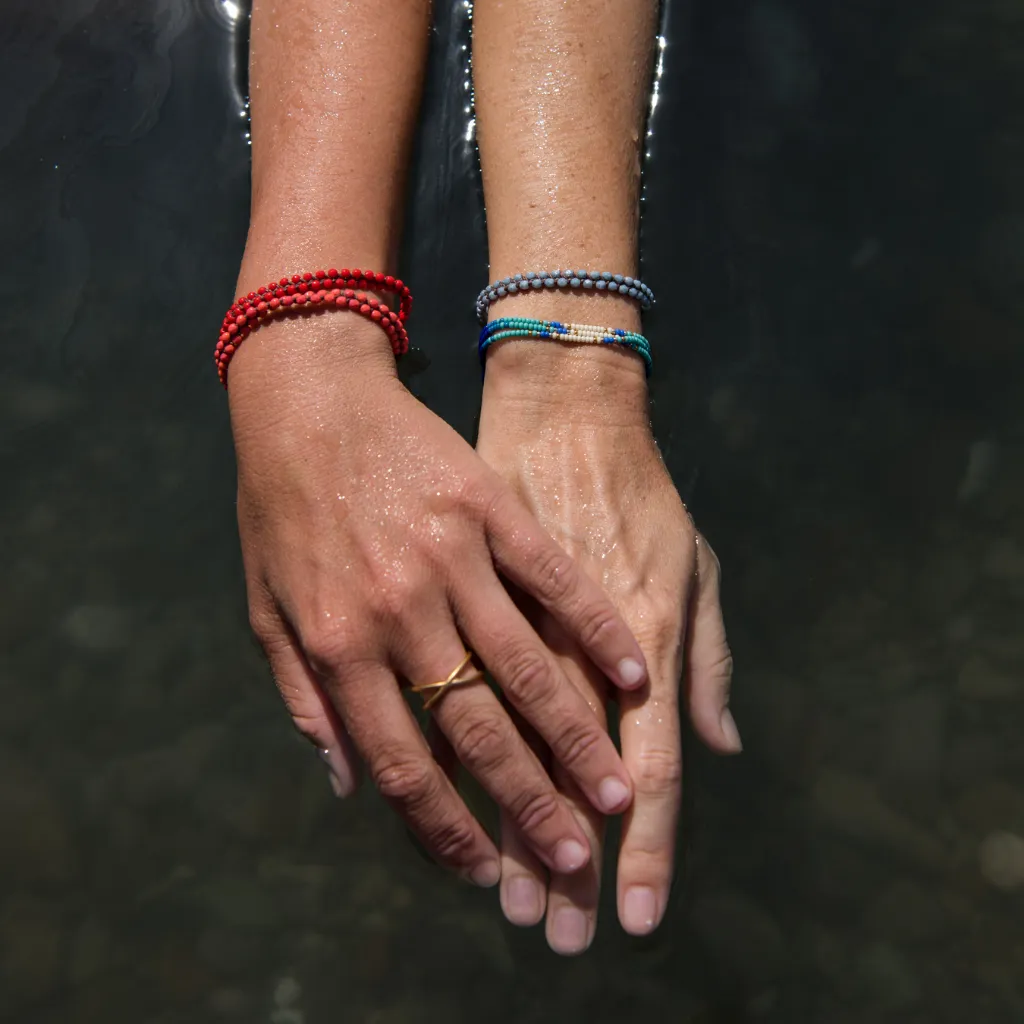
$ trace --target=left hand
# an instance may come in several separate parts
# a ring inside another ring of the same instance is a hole
[[[644,651],[651,681],[640,690],[617,694],[622,757],[635,785],[635,798],[624,819],[618,865],[618,914],[624,928],[635,936],[652,932],[665,914],[672,877],[682,778],[679,682],[684,679],[685,705],[696,733],[714,751],[736,754],[742,745],[728,705],[732,666],[719,599],[719,562],[709,546],[697,532],[664,466],[650,430],[643,365],[637,357],[610,346],[571,346],[531,341],[499,344],[489,354],[477,448],[482,456],[516,491],[553,538],[609,593]],[[592,861],[580,874],[549,876],[512,824],[503,819],[501,901],[507,919],[522,926],[538,923],[547,908],[547,939],[555,951],[571,955],[586,950],[595,935],[604,822],[557,764],[552,770],[557,787],[567,796],[591,843]],[[609,683],[547,614],[533,607],[537,630],[558,656],[565,673],[583,693],[604,726]]]

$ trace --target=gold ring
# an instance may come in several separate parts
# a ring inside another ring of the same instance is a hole
[[[464,657],[446,679],[436,682],[415,685],[410,688],[411,692],[420,694],[434,691],[424,702],[424,709],[428,710],[439,701],[449,687],[463,685],[484,679],[482,671],[472,664],[473,653],[467,651]]]

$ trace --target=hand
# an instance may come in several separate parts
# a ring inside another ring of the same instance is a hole
[[[685,701],[696,732],[713,750],[738,753],[741,741],[727,706],[732,669],[719,600],[719,565],[714,553],[695,529],[659,455],[650,430],[643,367],[638,358],[616,349],[516,341],[495,348],[489,357],[477,450],[514,488],[542,525],[614,599],[645,653],[651,682],[640,690],[619,695],[619,724],[623,759],[634,781],[635,799],[625,818],[618,864],[618,913],[625,930],[638,935],[654,930],[665,912],[672,877],[682,772],[678,685],[685,666]],[[547,902],[547,939],[561,953],[579,953],[591,943],[596,925],[603,819],[583,798],[571,778],[555,763],[552,777],[571,803],[592,844],[593,860],[585,872],[550,879],[513,822],[503,816],[501,901],[507,918],[527,926],[541,920]],[[574,641],[548,613],[538,609],[536,626],[603,726],[609,690]]]
[[[538,600],[610,679],[625,687],[645,679],[643,655],[608,598],[551,540],[512,492],[457,434],[416,400],[397,380],[387,341],[376,326],[352,315],[332,314],[272,322],[246,341],[229,371],[229,393],[238,464],[238,513],[252,625],[267,654],[278,686],[298,729],[321,748],[332,749],[340,792],[354,782],[341,749],[347,732],[379,788],[437,859],[481,886],[498,882],[498,852],[436,763],[399,690],[398,679],[422,683],[445,679],[469,646],[493,675],[510,704],[532,725],[588,799],[607,813],[624,809],[631,801],[631,783],[613,745],[561,668],[509,597],[498,572]],[[584,832],[489,687],[477,684],[449,689],[436,706],[435,719],[456,753],[517,826],[533,855],[553,872],[581,869],[590,855]]]

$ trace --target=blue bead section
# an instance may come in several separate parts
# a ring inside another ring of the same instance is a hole
[[[650,344],[644,336],[620,329],[514,317],[496,319],[480,331],[478,350],[483,366],[487,348],[495,342],[514,339],[531,339],[580,344],[611,344],[627,348],[636,354],[644,361],[646,373],[650,374],[652,367]]]

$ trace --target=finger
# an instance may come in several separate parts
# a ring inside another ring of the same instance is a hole
[[[500,899],[503,912],[508,922],[521,927],[529,927],[537,924],[544,917],[548,885],[548,874],[543,864],[532,852],[512,819],[506,812],[502,811],[500,818],[500,843],[501,865]]]
[[[652,674],[649,692],[620,694],[620,737],[623,759],[633,778],[635,799],[624,820],[618,868],[617,900],[620,920],[626,931],[637,936],[652,932],[664,916],[671,884],[682,781],[681,735],[678,703],[679,655],[681,635],[676,642],[666,643],[661,651],[648,651]],[[683,631],[681,621],[676,635]]]
[[[317,678],[298,648],[291,630],[275,614],[273,627],[260,629],[261,641],[277,688],[298,731],[315,745],[328,767],[329,780],[336,797],[345,798],[357,789],[359,774],[359,761],[348,735]]]
[[[733,661],[727,640],[720,598],[720,567],[717,557],[704,539],[697,535],[697,580],[688,609],[689,624],[686,637],[684,686],[689,715],[695,732],[711,749],[724,754],[740,753],[742,742],[729,706]]]
[[[501,865],[494,845],[458,795],[451,782],[431,756],[427,743],[399,692],[395,677],[380,664],[368,663],[339,672],[331,692],[351,738],[367,764],[376,787],[405,820],[435,860],[484,888],[498,883]]]
[[[630,778],[609,736],[594,716],[585,699],[568,680],[549,649],[536,634],[495,576],[459,579],[461,590],[451,598],[465,636],[493,675],[509,701],[538,734],[550,750],[553,760],[563,765],[591,804],[604,813],[619,813],[630,804],[632,793]]]
[[[425,733],[429,749],[436,762],[448,778],[452,785],[457,787],[459,762],[456,754],[448,740],[434,718],[429,718],[427,724]]]
[[[555,618],[609,679],[622,689],[636,689],[647,680],[647,669],[643,652],[609,597],[541,527],[512,491],[508,491],[492,505],[487,515],[486,531],[493,558],[503,574],[532,596]]]
[[[513,724],[494,693],[482,680],[471,684],[448,687],[430,710],[460,761],[510,817],[531,849],[552,871],[569,872],[581,869],[590,855],[585,837],[565,802],[559,796],[552,781]],[[431,620],[422,614],[417,620],[424,630],[424,638],[408,645],[409,654],[399,662],[402,674],[423,684],[444,679],[465,658],[465,648],[448,614]]]
[[[597,926],[605,820],[583,798],[577,786],[557,764],[554,769],[554,779],[557,787],[567,800],[587,836],[591,850],[591,862],[583,871],[571,876],[553,876],[549,887],[546,932],[548,943],[554,951],[563,955],[574,955],[584,952],[592,943]],[[547,617],[541,632],[544,639],[556,653],[567,676],[585,698],[602,728],[606,730],[607,683],[579,650],[565,638],[564,633]]]
[[[584,869],[574,875],[553,875],[550,881],[547,904],[546,935],[551,950],[563,955],[577,955],[589,948],[596,933],[605,818],[594,810],[583,797],[575,783],[563,770],[556,766],[554,770],[556,783],[575,814],[586,835],[591,853],[590,861]]]
[[[522,927],[534,926],[543,918],[546,905],[549,874],[541,861],[531,852],[514,823],[505,813],[500,816],[500,848],[502,863],[502,876],[500,886],[500,900],[505,917],[510,923]],[[508,703],[503,704],[515,727],[543,767],[548,771],[549,753],[536,733]]]

